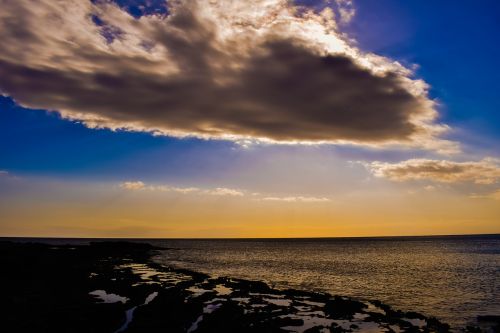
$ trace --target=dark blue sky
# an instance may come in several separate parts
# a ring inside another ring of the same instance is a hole
[[[500,59],[500,44],[498,38],[500,31],[500,3],[496,1],[408,1],[386,0],[374,1],[356,0],[357,14],[348,30],[355,38],[363,49],[396,59],[405,63],[417,64],[421,67],[416,73],[432,86],[431,95],[443,102],[442,113],[443,119],[446,123],[494,137],[498,140],[500,129],[500,101],[497,96],[500,86],[498,78],[498,59]]]
[[[456,129],[450,137],[463,143],[470,151],[481,150],[493,155],[498,151],[496,145],[500,140],[500,103],[498,99],[499,84],[497,63],[500,58],[500,3],[496,1],[438,1],[356,0],[355,5],[357,12],[353,21],[343,29],[352,37],[356,39],[360,48],[398,60],[405,64],[419,64],[417,76],[422,78],[432,86],[431,95],[441,102],[442,121]],[[78,123],[60,119],[55,113],[49,113],[42,110],[27,110],[15,105],[9,97],[0,97],[0,170],[7,170],[12,173],[49,175],[56,174],[61,177],[84,177],[114,179],[132,178],[151,179],[165,178],[169,181],[187,179],[193,180],[193,175],[202,173],[216,177],[242,156],[236,145],[228,142],[154,137],[148,134],[89,129]],[[136,16],[141,16],[137,1],[131,5],[120,2]],[[145,8],[147,14],[155,11],[151,8]]]

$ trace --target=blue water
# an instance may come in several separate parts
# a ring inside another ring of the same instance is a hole
[[[473,236],[358,238],[303,239],[255,239],[185,240],[175,239],[139,240],[172,249],[163,251],[154,259],[162,264],[204,272],[214,276],[228,276],[264,281],[275,287],[314,290],[366,299],[378,299],[398,309],[419,312],[436,317],[450,324],[456,329],[475,322],[477,315],[500,315],[500,235]],[[76,239],[49,239],[50,243],[85,243],[90,240]]]

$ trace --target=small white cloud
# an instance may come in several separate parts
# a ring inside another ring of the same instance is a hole
[[[335,0],[336,5],[337,3],[338,10],[340,17],[340,21],[342,24],[346,24],[350,22],[352,20],[356,13],[356,11],[352,0]]]
[[[323,197],[316,197],[296,196],[288,196],[286,197],[265,197],[261,200],[266,201],[271,201],[292,202],[305,202],[309,203],[320,202],[327,202],[331,201],[330,199]]]
[[[198,188],[194,187],[180,188],[182,187],[173,187],[169,190],[176,192],[185,194],[189,193],[193,193],[202,192],[202,190]]]
[[[225,196],[243,196],[244,194],[243,192],[238,190],[227,188],[217,188],[213,190],[209,190],[205,193],[212,195]]]
[[[145,184],[141,181],[129,181],[125,182],[124,181],[121,185],[120,183],[120,187],[127,190],[142,190],[146,188]]]

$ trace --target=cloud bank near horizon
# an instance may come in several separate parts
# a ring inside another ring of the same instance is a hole
[[[4,44],[0,54],[0,93],[11,97],[24,106],[57,111],[65,118],[83,122],[87,127],[146,131],[161,135],[286,143],[344,143],[374,146],[397,145],[435,150],[448,153],[457,151],[456,143],[439,138],[449,127],[437,122],[436,102],[428,97],[428,86],[424,81],[414,78],[412,70],[391,59],[362,51],[346,38],[339,29],[339,25],[352,19],[355,12],[352,1],[337,1],[336,12],[328,6],[318,10],[297,6],[286,0],[259,0],[251,3],[227,1],[199,1],[173,2],[166,4],[168,14],[148,13],[137,18],[110,1],[50,1],[6,0],[0,15],[0,37]]]

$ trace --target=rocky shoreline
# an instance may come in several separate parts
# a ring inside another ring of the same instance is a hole
[[[187,270],[165,267],[151,260],[157,249],[148,244],[120,242],[98,242],[80,246],[57,246],[29,243],[0,242],[3,269],[1,285],[5,308],[2,325],[7,332],[243,332],[450,332],[450,326],[436,319],[414,312],[396,310],[378,300],[364,301],[323,293],[294,290],[276,290],[262,282],[222,277],[214,278],[204,274]],[[500,330],[499,317],[482,318],[484,325],[464,328],[463,331],[476,332],[487,331],[496,332]]]

